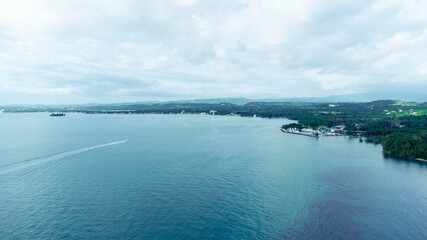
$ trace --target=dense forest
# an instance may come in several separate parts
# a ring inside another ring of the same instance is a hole
[[[427,159],[427,103],[406,102],[389,100],[383,100],[365,103],[314,103],[292,102],[256,102],[239,105],[228,103],[211,104],[189,103],[161,103],[147,104],[109,105],[86,107],[64,108],[12,108],[4,110],[9,112],[18,111],[49,111],[78,112],[97,114],[146,114],[150,113],[163,114],[206,114],[252,116],[271,118],[283,117],[298,121],[297,128],[307,127],[316,128],[340,125],[345,126],[347,135],[356,135],[362,132],[367,142],[381,143],[385,152],[398,156],[408,158],[418,158]]]

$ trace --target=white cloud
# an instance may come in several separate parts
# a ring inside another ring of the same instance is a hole
[[[198,1],[194,0],[166,1],[138,1],[134,0],[112,1],[98,0],[52,1],[0,0],[0,101],[6,103],[42,101],[48,102],[51,95],[61,94],[55,98],[62,102],[93,102],[130,101],[210,97],[277,97],[324,96],[332,94],[351,93],[369,90],[373,85],[380,86],[390,83],[427,85],[426,73],[427,51],[427,2],[412,0],[386,0],[353,2],[308,0],[299,1],[273,0]]]

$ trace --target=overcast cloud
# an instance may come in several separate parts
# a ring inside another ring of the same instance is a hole
[[[325,96],[335,94],[357,93],[390,88],[413,88],[427,90],[427,0],[382,0],[378,1],[304,0],[297,1],[277,0],[223,0],[136,1],[126,0],[114,1],[100,0],[46,1],[0,0],[0,104],[31,103],[66,103],[111,102],[229,97],[269,98],[280,97]]]

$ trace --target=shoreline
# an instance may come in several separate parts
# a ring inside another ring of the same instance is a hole
[[[89,114],[101,114],[99,115],[105,114],[109,115],[110,114],[117,114],[124,115],[122,114],[131,115],[137,114],[148,115],[204,115],[200,113],[176,113],[170,112],[166,113],[158,112],[134,112],[134,110],[96,110],[94,111],[63,111],[68,113]],[[0,113],[50,113],[50,111],[4,111]],[[243,116],[239,114],[204,114],[210,116],[217,116],[240,117],[245,117],[254,118],[251,116]],[[280,128],[282,132],[287,133],[306,136],[310,137],[319,138],[319,136],[314,135],[310,134],[291,132],[284,129]],[[297,122],[299,121],[284,117],[258,117],[255,118],[270,119],[284,119]],[[427,163],[427,159],[417,158],[408,158],[405,160],[411,160],[416,161],[423,162]],[[343,135],[321,135],[324,136],[342,136],[352,138],[359,138],[355,136]],[[401,157],[394,155],[390,155],[398,158],[402,158]]]
[[[281,127],[281,131],[285,133],[295,134],[297,135],[301,135],[305,136],[318,138],[320,136],[309,134],[308,134],[300,132],[293,132],[286,130],[282,128]]]

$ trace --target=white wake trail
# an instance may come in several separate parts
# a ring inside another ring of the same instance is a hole
[[[38,158],[32,159],[26,161],[13,164],[4,167],[0,167],[0,175],[2,175],[13,172],[17,171],[45,163],[54,161],[67,157],[81,153],[96,149],[110,146],[123,143],[128,142],[128,139],[124,140],[109,143],[92,146],[79,149],[61,153],[56,154]]]

